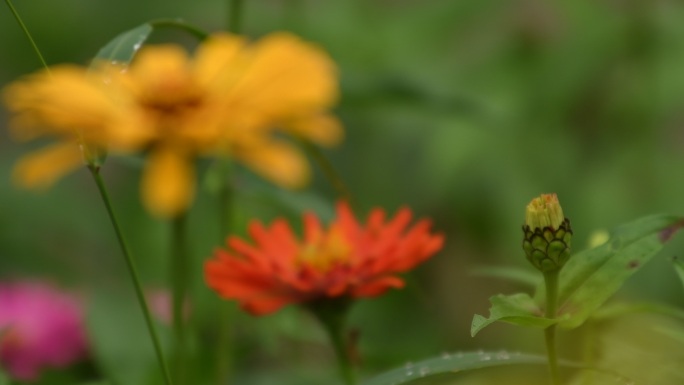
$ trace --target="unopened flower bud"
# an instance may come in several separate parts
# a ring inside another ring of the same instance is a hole
[[[527,259],[540,271],[547,272],[560,270],[570,257],[570,245],[572,234],[569,220],[564,216],[556,194],[542,194],[541,196],[533,199],[526,208],[526,220],[523,229],[524,235],[523,246]]]

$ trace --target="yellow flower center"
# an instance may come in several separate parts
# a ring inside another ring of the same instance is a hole
[[[528,205],[526,209],[526,219],[525,224],[532,229],[549,227],[556,229],[564,222],[564,215],[556,194],[542,194],[541,196],[533,199]]]
[[[332,227],[328,233],[320,237],[317,241],[304,245],[297,257],[297,263],[301,266],[309,266],[320,272],[327,272],[335,265],[343,264],[349,260],[349,256],[352,250],[351,246],[340,229],[336,227]]]

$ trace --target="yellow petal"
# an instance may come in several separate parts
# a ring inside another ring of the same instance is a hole
[[[69,172],[84,164],[81,151],[76,141],[61,143],[38,150],[20,159],[13,171],[13,180],[22,187],[29,188],[48,188],[58,179]]]
[[[107,126],[118,113],[119,107],[112,99],[110,94],[104,90],[105,83],[93,76],[89,76],[84,68],[67,65],[54,67],[50,74],[42,72],[11,84],[3,92],[3,98],[9,110],[15,113],[11,126],[16,137],[20,139],[31,139],[46,132],[61,135],[73,136],[79,131],[88,141],[106,145]]]
[[[324,146],[333,146],[339,144],[342,140],[344,136],[344,132],[340,123],[334,116],[320,114],[322,115],[313,115],[309,117],[295,120],[287,124],[284,129],[298,136]]]
[[[299,188],[304,186],[310,180],[310,170],[307,162],[303,155],[292,146],[286,143],[273,141],[264,143],[239,155],[240,159],[249,167],[267,179],[285,188]]]
[[[144,204],[151,213],[161,218],[170,218],[187,210],[194,196],[195,172],[186,154],[171,147],[162,147],[152,152],[147,161],[141,185]]]
[[[226,34],[214,34],[199,46],[195,54],[194,67],[195,78],[198,83],[205,88],[224,89],[231,86],[240,75],[240,67],[244,65],[244,61],[240,59],[240,52],[245,48],[245,42],[243,38],[234,35]]]
[[[277,118],[281,118],[306,115],[329,107],[337,100],[337,71],[333,62],[325,52],[314,45],[303,42],[292,34],[280,32],[266,36],[243,54],[248,63],[237,84],[233,87],[231,96],[237,104],[245,108],[258,110],[260,113]]]

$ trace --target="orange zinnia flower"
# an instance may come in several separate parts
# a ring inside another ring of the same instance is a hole
[[[203,156],[228,156],[246,165],[265,177],[284,187],[300,187],[308,181],[309,169],[305,157],[293,146],[281,138],[282,132],[309,140],[322,145],[333,145],[341,140],[343,133],[338,121],[328,113],[338,96],[336,68],[329,56],[319,48],[288,33],[273,33],[252,44],[237,35],[216,34],[203,41],[192,58],[180,45],[145,46],[128,67],[103,64],[90,69],[74,66],[59,66],[12,84],[4,91],[5,101],[13,116],[12,127],[19,138],[30,139],[45,135],[58,136],[63,143],[38,152],[21,161],[16,168],[15,178],[26,187],[48,186],[65,173],[82,164],[79,143],[117,153],[129,154],[144,153],[147,157],[142,184],[142,197],[147,208],[157,216],[172,217],[187,209],[194,196],[195,176],[194,159]]]
[[[250,223],[249,230],[254,246],[235,236],[227,238],[228,250],[219,249],[214,253],[215,258],[205,263],[205,275],[208,285],[225,298],[238,300],[245,310],[255,315],[261,315],[271,313],[290,303],[301,303],[328,297],[373,297],[381,294],[390,288],[402,288],[405,282],[396,275],[411,269],[440,250],[443,244],[443,235],[430,233],[431,221],[424,219],[409,228],[412,214],[408,208],[403,208],[390,221],[385,221],[385,213],[381,208],[372,211],[365,225],[359,223],[346,203],[338,203],[337,208],[337,218],[324,230],[317,217],[309,213],[304,215],[304,240],[298,239],[284,220],[276,220],[269,228],[256,221]]]

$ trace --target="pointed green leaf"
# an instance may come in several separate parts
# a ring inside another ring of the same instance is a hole
[[[471,327],[471,335],[474,336],[485,327],[496,321],[501,321],[518,325],[541,328],[545,328],[557,322],[557,320],[549,319],[543,317],[543,312],[529,295],[524,293],[513,294],[508,296],[499,294],[490,298],[491,305],[489,319],[476,314],[473,319]]]
[[[148,22],[126,31],[122,32],[99,50],[94,59],[94,63],[101,61],[120,63],[129,63],[147,40],[153,31],[165,28],[177,29],[186,32],[200,40],[205,39],[209,34],[181,20],[168,20],[162,19]]]
[[[149,37],[153,30],[153,26],[148,22],[139,26],[121,33],[99,50],[95,57],[94,62],[103,61],[121,63],[129,63],[138,51]]]
[[[362,383],[362,385],[396,385],[412,383],[418,380],[425,379],[435,375],[491,367],[515,364],[546,364],[546,356],[516,353],[511,353],[504,351],[498,352],[485,352],[445,353],[438,357],[433,358],[414,363],[408,363],[404,367],[391,370]]]
[[[558,323],[561,327],[574,328],[579,326],[624,284],[626,280],[661,250],[664,244],[684,223],[684,218],[676,216],[657,215],[643,218],[619,227],[606,244],[577,254],[571,257],[560,275],[559,302],[559,314],[566,316]]]

